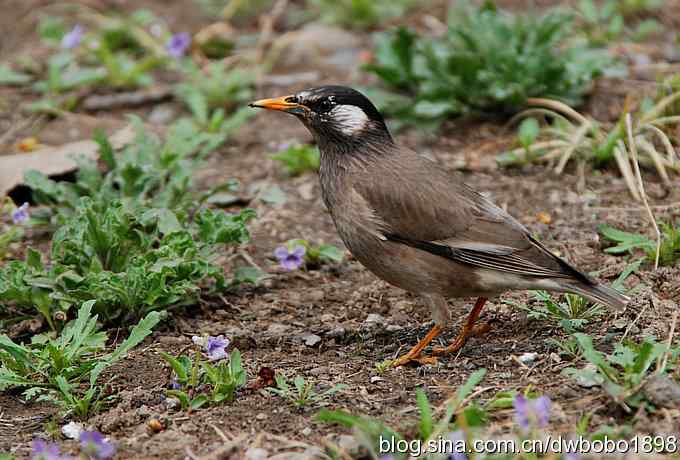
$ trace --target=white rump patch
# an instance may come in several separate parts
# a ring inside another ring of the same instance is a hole
[[[340,131],[347,135],[351,135],[358,131],[363,130],[369,120],[368,117],[361,108],[353,105],[337,105],[331,112],[331,121],[336,124]]]

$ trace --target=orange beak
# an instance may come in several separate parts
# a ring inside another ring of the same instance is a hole
[[[263,108],[271,110],[275,110],[282,111],[294,114],[302,114],[309,109],[303,105],[297,103],[289,102],[292,96],[284,96],[278,98],[264,99],[253,102],[249,104],[250,107]]]

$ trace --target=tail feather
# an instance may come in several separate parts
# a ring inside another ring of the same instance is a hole
[[[611,307],[617,310],[623,310],[630,300],[630,298],[610,287],[599,284],[594,284],[592,285],[565,283],[567,290],[580,295],[594,302],[603,304]]]

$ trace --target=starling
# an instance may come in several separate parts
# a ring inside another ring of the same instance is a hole
[[[457,352],[470,337],[482,329],[475,324],[487,299],[509,290],[543,290],[574,293],[620,311],[629,299],[620,293],[595,281],[552,253],[511,216],[482,195],[454,178],[434,162],[395,143],[379,111],[365,96],[352,88],[341,86],[321,86],[288,96],[252,102],[250,106],[286,112],[295,115],[309,130],[317,142],[321,155],[319,172],[322,196],[343,242],[356,259],[377,276],[393,285],[424,297],[430,306],[435,324],[425,337],[407,353],[393,362],[396,367],[410,362],[433,363],[438,355]],[[443,329],[449,320],[447,297],[479,297],[459,334],[447,347],[433,347],[433,356],[423,356],[423,350]]]

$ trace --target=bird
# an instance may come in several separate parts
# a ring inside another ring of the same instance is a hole
[[[488,331],[488,325],[478,325],[477,321],[488,299],[513,290],[543,290],[576,294],[619,311],[626,307],[628,297],[584,274],[548,249],[514,218],[483,195],[456,178],[434,161],[397,143],[390,133],[382,115],[370,100],[357,90],[346,86],[329,85],[303,90],[287,96],[253,101],[249,106],[288,113],[299,119],[311,133],[320,151],[319,177],[322,197],[341,239],[353,257],[374,274],[388,283],[424,298],[431,311],[435,326],[414,346],[391,363],[396,367],[411,364],[434,364],[439,356],[458,352],[472,336]],[[423,350],[444,331],[450,321],[449,298],[478,297],[459,333],[446,347],[433,347],[429,357]]]

